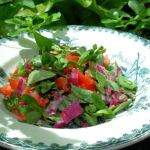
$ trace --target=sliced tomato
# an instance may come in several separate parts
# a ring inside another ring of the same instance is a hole
[[[26,116],[24,114],[20,113],[18,109],[14,110],[13,113],[17,116],[19,120],[26,120]]]
[[[89,90],[94,91],[96,90],[96,85],[94,80],[89,76],[87,76],[79,72],[78,73],[78,83],[79,87]]]
[[[79,58],[79,55],[77,54],[71,53],[66,56],[66,60],[74,62],[78,62]],[[68,67],[71,68],[75,68],[77,67],[73,64],[69,64]],[[65,72],[64,71],[64,73],[65,73]]]
[[[64,90],[65,92],[69,92],[70,91],[69,84],[68,80],[67,79],[63,77],[60,77],[55,80],[55,81],[57,85],[60,90]]]
[[[107,67],[109,65],[110,61],[109,57],[107,56],[109,55],[105,55],[104,57],[104,61],[102,65],[105,67]]]
[[[1,93],[6,96],[8,96],[8,97],[12,94],[13,90],[10,85],[6,84],[4,85],[2,85],[4,86],[0,88],[0,93]]]
[[[32,91],[32,89],[33,87],[26,86],[22,92],[22,94],[27,94],[33,97],[39,105],[39,106],[44,107],[46,107],[47,103],[48,105],[49,100],[44,98],[36,91]]]
[[[32,91],[32,93],[31,91],[29,95],[31,96],[36,100],[39,105],[39,106],[44,107],[46,107],[47,103],[48,105],[49,100],[47,99],[45,99],[41,96],[40,95],[37,91]]]
[[[73,68],[71,73],[69,77],[68,76],[68,80],[70,83],[82,88],[89,90],[95,91],[96,89],[96,84],[92,77],[89,75],[85,75],[75,68]]]
[[[9,78],[8,80],[12,89],[15,90],[17,89],[19,79],[17,78]]]
[[[77,54],[71,53],[66,56],[66,60],[76,62],[78,62],[79,59],[79,55]]]

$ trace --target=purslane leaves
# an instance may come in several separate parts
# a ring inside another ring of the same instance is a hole
[[[36,70],[32,71],[29,75],[27,85],[31,85],[40,81],[44,81],[42,80],[53,78],[56,74],[53,72],[45,70]]]

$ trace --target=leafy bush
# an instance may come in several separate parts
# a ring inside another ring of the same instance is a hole
[[[79,25],[93,25],[107,27],[116,29],[126,31],[132,32],[143,36],[150,39],[150,33],[148,32],[150,29],[150,0],[0,0],[0,36],[15,36],[22,32],[28,32],[44,28],[48,29],[53,26],[57,27],[58,26],[74,24]]]

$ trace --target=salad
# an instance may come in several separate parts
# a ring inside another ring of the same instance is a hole
[[[0,93],[4,95],[3,101],[6,108],[11,112],[15,114],[19,121],[39,125],[43,125],[56,128],[68,128],[87,127],[97,125],[105,121],[113,118],[120,112],[131,106],[135,99],[137,88],[136,84],[125,77],[121,68],[116,62],[111,62],[109,56],[105,54],[106,50],[104,47],[95,45],[90,49],[88,50],[84,47],[71,47],[67,45],[52,44],[50,49],[40,49],[39,54],[30,59],[24,61],[24,63],[19,63],[14,71],[9,75],[8,83],[0,87]]]

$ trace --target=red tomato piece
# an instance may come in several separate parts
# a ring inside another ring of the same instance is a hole
[[[44,107],[46,107],[47,103],[48,105],[49,100],[47,99],[45,99],[41,96],[40,95],[37,91],[33,91],[32,93],[31,91],[29,95],[33,97],[39,105],[39,106]]]
[[[44,99],[37,91],[31,91],[32,89],[32,87],[26,86],[22,92],[22,94],[27,94],[33,97],[39,105],[39,106],[44,107],[46,107],[47,103],[48,105],[49,100],[48,99]]]
[[[79,55],[77,54],[71,53],[66,56],[66,60],[74,62],[78,62],[79,58]],[[75,68],[77,67],[73,64],[69,64],[68,67],[71,68]],[[64,73],[65,73],[65,72],[64,71]]]
[[[71,53],[66,56],[66,60],[76,62],[78,62],[79,58],[79,56],[80,55]]]
[[[8,97],[12,94],[13,90],[10,85],[6,84],[4,85],[2,85],[4,86],[0,88],[0,93],[1,93],[6,96],[8,96]]]
[[[78,73],[78,81],[79,87],[89,90],[94,91],[96,90],[96,85],[94,80],[89,76],[87,76],[79,72]]]
[[[9,78],[8,80],[12,89],[15,90],[17,89],[18,83],[18,78]]]
[[[65,92],[69,92],[70,91],[69,84],[68,80],[67,79],[63,77],[60,77],[55,80],[55,81],[57,85],[60,90],[64,90]]]

